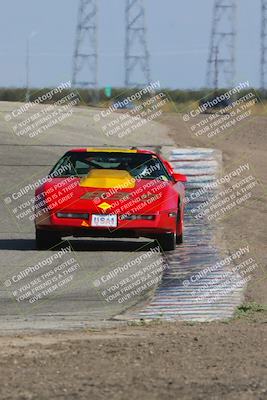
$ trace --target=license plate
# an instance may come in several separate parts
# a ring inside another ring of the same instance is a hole
[[[93,214],[92,217],[91,226],[96,227],[117,227],[117,215],[97,215]]]

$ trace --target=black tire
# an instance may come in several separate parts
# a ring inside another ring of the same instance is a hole
[[[36,248],[40,250],[50,249],[60,243],[61,239],[60,235],[56,232],[49,231],[36,229],[35,242],[36,240]]]
[[[182,244],[183,242],[183,233],[179,235],[176,235],[176,244]]]
[[[173,233],[169,233],[165,234],[159,235],[157,239],[159,243],[162,250],[166,251],[170,251],[175,250],[176,246],[176,235]]]
[[[182,244],[183,242],[183,231],[182,233],[178,235],[177,233],[176,235],[176,244]],[[181,216],[180,207],[178,207],[177,214],[177,227],[178,229],[178,225],[181,221],[180,220]]]

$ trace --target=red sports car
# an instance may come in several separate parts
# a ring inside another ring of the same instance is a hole
[[[46,182],[35,191],[35,214],[36,242],[37,248],[42,249],[54,246],[64,237],[68,236],[79,237],[116,237],[133,238],[144,237],[158,240],[163,250],[174,250],[177,243],[181,243],[183,238],[184,196],[185,192],[183,183],[187,180],[184,175],[174,173],[170,164],[156,153],[151,151],[135,149],[95,148],[83,148],[69,151],[60,159],[51,171]]]

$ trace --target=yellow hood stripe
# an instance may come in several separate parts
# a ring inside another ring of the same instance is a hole
[[[81,179],[80,184],[81,187],[105,188],[123,188],[127,189],[131,188],[131,189],[135,187],[135,180],[128,171],[124,170],[106,169],[92,169],[87,176]]]

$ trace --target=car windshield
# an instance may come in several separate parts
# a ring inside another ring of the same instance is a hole
[[[136,153],[103,152],[68,152],[63,156],[51,171],[49,175],[53,177],[65,177],[70,176],[85,177],[93,169],[106,169],[127,170],[135,179],[154,179],[171,180],[171,178],[165,167],[158,157],[152,154]]]

